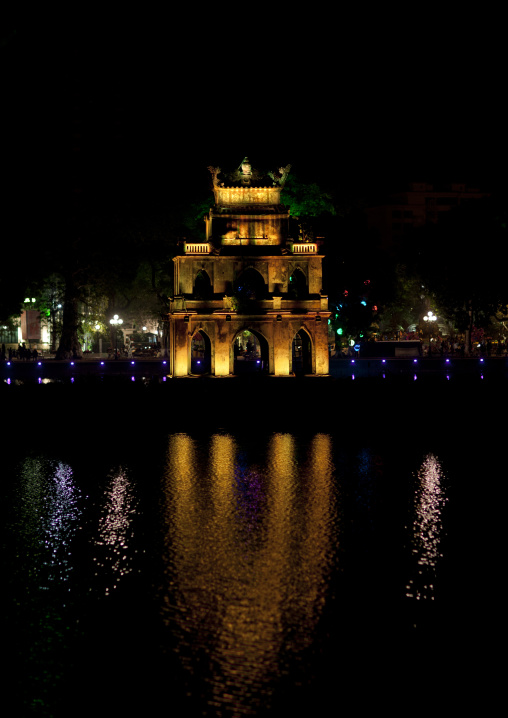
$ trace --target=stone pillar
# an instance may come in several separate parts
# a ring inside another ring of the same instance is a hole
[[[316,374],[329,374],[329,368],[328,337],[328,328],[327,321],[326,319],[316,324],[315,341],[314,340],[315,348],[315,358]]]
[[[283,318],[282,321],[275,320],[274,325],[273,337],[274,357],[274,372],[275,376],[288,376],[290,363],[289,358],[289,353],[291,346],[289,326],[287,319]]]
[[[190,344],[188,336],[188,328],[189,324],[184,321],[184,316],[180,317],[173,324],[174,329],[173,334],[173,367],[172,374],[176,377],[187,376],[189,371],[189,358]]]
[[[225,317],[216,321],[215,338],[215,376],[228,376],[230,372],[230,333],[229,328],[231,323],[226,321]]]

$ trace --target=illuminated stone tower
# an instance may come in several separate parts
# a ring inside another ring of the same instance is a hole
[[[262,173],[253,169],[246,157],[235,172],[223,173],[220,168],[209,168],[212,176],[215,202],[206,218],[206,236],[202,243],[185,242],[182,254],[174,258],[175,296],[171,301],[170,322],[170,348],[171,374],[176,377],[202,373],[224,376],[249,372],[265,372],[279,377],[298,373],[323,375],[328,373],[328,298],[322,292],[322,257],[316,244],[294,240],[290,233],[290,210],[280,203],[280,195],[290,169],[290,165],[275,172]]]

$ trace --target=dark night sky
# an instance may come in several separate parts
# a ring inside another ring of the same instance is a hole
[[[65,206],[72,195],[125,206],[132,210],[162,212],[175,189],[187,198],[206,192],[209,182],[208,164],[235,168],[246,154],[255,166],[274,168],[291,163],[296,175],[351,194],[375,196],[411,180],[463,181],[489,188],[505,184],[506,150],[505,111],[501,109],[503,94],[495,51],[480,54],[470,35],[450,46],[449,34],[416,37],[402,31],[396,44],[373,17],[370,24],[350,27],[341,20],[327,33],[327,18],[302,19],[296,27],[293,18],[269,24],[264,20],[241,22],[232,31],[206,17],[192,18],[192,8],[186,21],[156,23],[147,29],[94,24],[69,24],[67,31],[36,32],[14,27],[5,32],[2,50],[8,112],[3,117],[7,165],[19,179],[24,204],[42,196],[49,197],[49,206]]]

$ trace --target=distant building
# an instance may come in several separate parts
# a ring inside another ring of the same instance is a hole
[[[277,377],[294,373],[328,374],[328,299],[322,290],[322,257],[316,243],[301,241],[290,236],[289,208],[280,203],[280,197],[290,166],[268,173],[255,171],[246,157],[237,170],[227,173],[211,166],[215,203],[206,218],[206,233],[202,242],[184,242],[182,254],[174,258],[174,277],[175,295],[171,302],[169,318],[169,347],[171,372],[174,377],[208,372],[218,377],[261,370]]]
[[[425,183],[411,183],[407,190],[390,195],[387,201],[378,204],[367,209],[367,217],[368,229],[376,229],[379,233],[380,245],[389,247],[393,242],[398,240],[414,228],[420,227],[429,222],[436,222],[441,214],[464,203],[484,197],[489,195],[477,189],[469,188],[465,184],[455,183],[444,185],[436,185]]]

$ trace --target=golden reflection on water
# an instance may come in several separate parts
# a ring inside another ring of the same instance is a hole
[[[412,553],[416,563],[415,577],[410,579],[406,588],[406,595],[410,598],[434,600],[434,584],[438,562],[442,555],[440,550],[443,528],[442,512],[446,502],[446,498],[443,486],[443,471],[438,459],[430,453],[423,462],[418,472],[415,496],[414,519],[412,537]]]
[[[330,436],[321,433],[313,438],[302,465],[298,461],[298,442],[292,435],[276,433],[251,456],[231,435],[213,435],[205,448],[185,434],[170,435],[165,481],[166,557],[166,586],[163,611],[165,621],[178,637],[178,652],[184,665],[194,675],[201,671],[208,686],[208,704],[214,710],[225,710],[235,715],[250,714],[259,700],[269,702],[269,687],[283,672],[289,654],[293,660],[313,639],[313,633],[325,600],[335,528],[332,449]]]

